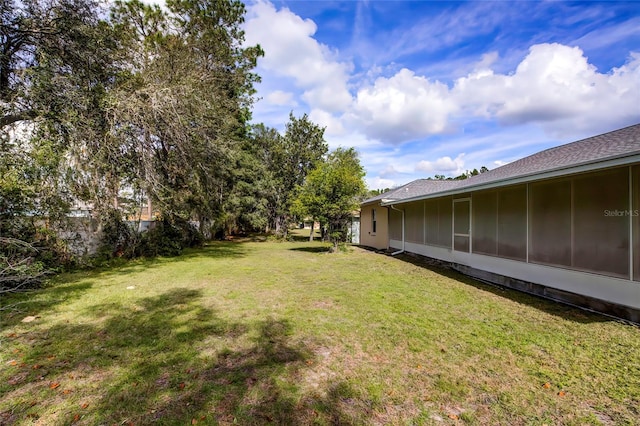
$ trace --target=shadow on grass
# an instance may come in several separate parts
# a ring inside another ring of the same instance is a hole
[[[58,305],[80,297],[87,291],[92,288],[92,284],[81,279],[73,284],[62,286],[50,286],[40,289],[32,290],[21,293],[3,295],[0,298],[0,312],[2,316],[1,322],[4,327],[12,326],[19,322],[27,315],[36,316]]]
[[[293,251],[297,251],[311,253],[329,253],[330,247],[328,246],[316,246],[312,247],[300,247],[290,248],[289,250]]]
[[[422,267],[446,277],[471,286],[483,291],[491,293],[518,303],[530,306],[549,314],[568,320],[580,323],[588,323],[612,321],[615,319],[596,313],[592,312],[557,301],[553,301],[545,298],[514,289],[480,281],[444,266],[436,260],[404,254],[395,257],[403,261],[417,266]]]
[[[246,245],[239,242],[230,243],[232,242],[213,241],[207,243],[204,247],[185,249],[179,256],[165,257],[144,258],[128,261],[124,261],[120,264],[97,269],[97,271],[110,274],[125,274],[159,266],[176,263],[180,263],[195,260],[214,259],[240,258],[247,255],[249,251]]]
[[[44,324],[18,336],[12,336],[10,342],[19,361],[0,373],[0,424],[35,422],[45,424],[223,424],[310,424],[315,422],[339,424],[365,423],[370,414],[347,384],[330,384],[326,392],[304,395],[298,385],[299,378],[314,359],[313,351],[304,344],[291,341],[292,325],[285,319],[266,318],[256,323],[233,322],[223,319],[212,309],[202,306],[201,292],[188,289],[175,289],[162,295],[140,299],[129,305],[115,303],[90,307],[85,318],[77,323]]]
[[[21,320],[26,315],[36,316],[58,305],[80,297],[93,286],[88,280],[94,281],[98,278],[127,275],[144,270],[170,264],[195,260],[210,259],[238,258],[246,256],[250,250],[242,243],[216,242],[209,242],[204,247],[185,250],[180,256],[170,257],[145,258],[130,260],[122,260],[118,263],[86,270],[60,274],[52,279],[50,283],[42,288],[19,293],[3,295],[0,299],[0,312],[5,311],[2,320],[5,326],[12,325]]]

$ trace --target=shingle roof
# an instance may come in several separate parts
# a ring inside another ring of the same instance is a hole
[[[380,200],[400,201],[437,194],[445,195],[450,192],[469,189],[490,184],[503,182],[507,184],[512,180],[519,178],[538,175],[559,170],[567,169],[640,154],[640,123],[628,127],[545,150],[481,174],[464,180],[452,181],[442,181],[423,179],[416,180],[396,189],[365,201],[364,203]]]
[[[450,180],[446,181],[427,179],[418,179],[402,186],[391,190],[387,192],[368,199],[362,203],[365,204],[380,200],[400,201],[401,200],[435,193],[452,189],[460,185],[461,181]]]
[[[617,157],[628,156],[640,153],[640,123],[632,126],[567,144],[545,150],[468,179],[464,181],[466,186],[476,185],[496,181],[542,173],[612,159]]]

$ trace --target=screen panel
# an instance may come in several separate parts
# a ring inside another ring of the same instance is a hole
[[[438,240],[439,235],[438,228],[439,230],[438,200],[432,199],[425,201],[425,243],[429,245],[440,245]]]
[[[526,260],[527,228],[527,192],[526,185],[521,185],[498,191],[498,207],[497,252],[498,256],[519,260]]]
[[[443,247],[452,248],[452,197],[444,197],[439,199],[438,200],[438,217],[439,221],[438,238],[438,245]]]
[[[402,213],[391,208],[389,208],[389,238],[396,240],[402,240]]]
[[[548,181],[530,184],[529,202],[530,210],[529,261],[533,262],[565,266],[571,266],[571,180],[564,180]]]
[[[575,268],[622,278],[629,278],[630,221],[629,196],[629,168],[625,167],[605,172],[591,173],[574,178],[573,185],[573,264]]]
[[[497,254],[497,191],[484,191],[473,194],[473,212],[472,216],[473,220],[473,228],[472,245],[474,253],[486,254],[493,255]]]
[[[454,249],[458,251],[467,252],[469,252],[469,240],[470,242],[469,237],[459,236],[454,236]]]
[[[405,235],[406,241],[420,244],[424,244],[424,203],[422,202],[413,203],[407,204],[405,208]]]

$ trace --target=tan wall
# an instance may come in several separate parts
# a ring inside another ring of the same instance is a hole
[[[360,244],[362,245],[379,249],[388,249],[388,209],[379,205],[379,203],[363,206],[362,205],[361,212],[360,235]],[[376,233],[373,232],[372,217],[372,212],[374,208],[376,212]]]

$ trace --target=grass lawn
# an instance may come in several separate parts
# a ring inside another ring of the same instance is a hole
[[[0,314],[0,425],[255,424],[502,424],[507,425],[640,424],[640,328],[526,295],[481,284],[446,270],[429,268],[408,257],[393,258],[357,248],[345,253],[325,254],[323,243],[227,242],[213,244],[179,258],[138,261],[112,269],[63,275],[49,289],[1,300],[5,308]],[[21,302],[18,312],[5,307]]]

